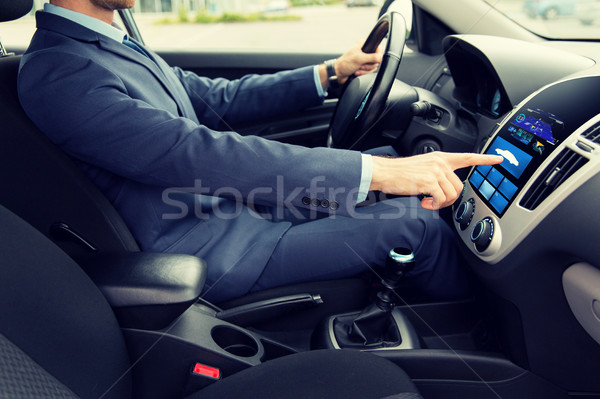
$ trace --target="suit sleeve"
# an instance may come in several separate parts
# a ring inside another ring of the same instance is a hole
[[[321,104],[323,100],[318,94],[314,81],[314,67],[310,66],[289,71],[284,71],[273,74],[259,75],[247,75],[239,79],[230,81],[222,78],[210,79],[173,67],[174,74],[179,78],[191,101],[198,117],[201,122],[221,129],[242,122],[264,119],[275,116],[279,116]],[[215,121],[215,116],[219,117],[219,121]]]
[[[53,52],[40,52],[24,56],[19,75],[19,94],[22,105],[34,123],[68,154],[86,163],[139,183],[164,187],[190,187],[200,194],[218,194],[265,205],[302,207],[325,212],[347,214],[354,209],[361,175],[361,156],[359,152],[321,148],[312,149],[269,141],[258,137],[243,137],[233,132],[218,132],[130,97],[122,80],[109,70],[85,58],[72,54]]]

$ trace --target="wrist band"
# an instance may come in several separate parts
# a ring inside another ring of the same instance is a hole
[[[334,80],[337,80],[337,75],[335,71],[334,62],[335,64],[336,59],[331,59],[324,62],[326,68],[328,79],[330,82]]]
[[[334,64],[336,60],[337,59],[331,59],[324,62],[330,87],[334,88],[338,86],[338,78],[335,69]]]

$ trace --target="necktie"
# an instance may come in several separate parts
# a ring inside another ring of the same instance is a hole
[[[133,41],[129,39],[130,38],[126,35],[123,40],[123,44],[127,46],[145,56],[149,58],[148,54],[138,45]]]

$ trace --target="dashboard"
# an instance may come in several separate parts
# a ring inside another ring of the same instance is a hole
[[[543,44],[490,36],[474,35],[451,35],[444,39],[445,74],[450,77],[432,89],[455,120],[467,114],[477,130],[476,151],[503,156],[505,161],[496,166],[480,166],[471,170],[465,180],[465,189],[453,208],[453,221],[457,234],[466,248],[479,259],[488,264],[496,264],[506,258],[566,198],[586,181],[592,178],[597,168],[595,160],[600,142],[595,136],[596,125],[600,117],[600,106],[596,98],[600,88],[600,73],[593,56],[579,54]],[[468,123],[457,121],[450,130],[455,133]]]
[[[598,168],[596,162],[600,132],[600,108],[595,100],[600,88],[600,76],[590,76],[564,80],[541,89],[526,100],[507,115],[488,142],[483,152],[502,156],[506,159],[500,164],[493,166],[480,166],[472,170],[466,182],[462,200],[455,208],[454,221],[457,232],[465,245],[481,258],[492,264],[501,260],[565,198],[575,189],[592,176]]]
[[[600,392],[600,286],[591,282],[600,282],[600,213],[597,208],[600,191],[600,53],[597,43],[532,43],[503,38],[473,35],[451,35],[443,41],[445,63],[430,77],[432,98],[442,98],[436,105],[446,113],[451,123],[435,125],[437,132],[429,135],[441,141],[443,150],[452,150],[440,136],[467,137],[471,131],[464,126],[474,126],[474,151],[504,156],[504,160],[500,165],[476,167],[460,176],[464,179],[464,191],[452,208],[451,221],[466,263],[478,278],[482,295],[491,299],[488,304],[503,346],[511,360],[568,390]],[[427,132],[425,127],[435,126],[431,121],[417,121],[411,129]]]

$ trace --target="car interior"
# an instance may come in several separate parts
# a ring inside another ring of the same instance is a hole
[[[377,73],[358,77],[330,93],[323,105],[274,119],[233,126],[238,133],[312,147],[325,146],[362,151],[388,145],[403,157],[436,151],[489,153],[505,157],[500,165],[458,170],[465,187],[455,204],[439,213],[452,227],[473,287],[471,297],[442,303],[413,290],[402,278],[417,260],[406,248],[391,248],[383,273],[369,272],[353,278],[297,284],[253,293],[221,303],[210,303],[201,298],[208,264],[195,256],[143,252],[118,212],[81,170],[28,119],[17,98],[17,73],[23,48],[0,48],[0,161],[0,310],[0,397],[271,398],[600,398],[600,215],[593,209],[600,186],[600,85],[600,45],[592,40],[550,40],[532,33],[482,1],[412,0],[412,15],[403,15],[387,0],[362,49],[372,52],[384,42],[384,59]],[[290,52],[159,51],[168,63],[204,76],[234,79],[249,73],[268,73],[321,62],[337,54],[299,53]],[[20,0],[0,4],[0,23],[17,19],[31,11],[33,0]],[[131,11],[122,9],[119,13],[129,35],[144,43]]]

